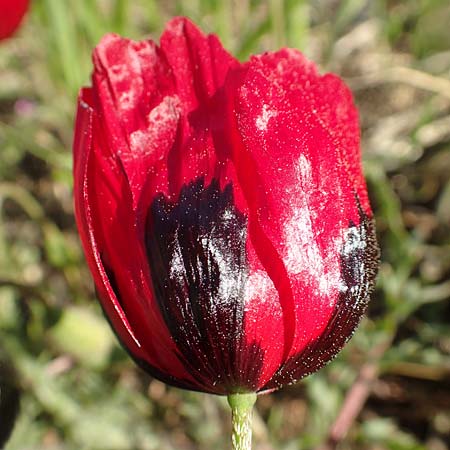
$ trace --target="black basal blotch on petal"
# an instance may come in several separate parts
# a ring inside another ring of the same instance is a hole
[[[248,266],[246,253],[247,219],[234,205],[232,183],[227,184],[222,191],[215,178],[205,187],[203,177],[183,186],[176,202],[169,201],[163,194],[159,194],[151,204],[147,219],[146,246],[155,296],[166,324],[179,350],[179,358],[193,376],[207,384],[214,380],[216,392],[222,384],[224,393],[229,388],[253,388],[245,385],[257,381],[257,376],[248,377],[237,365],[239,359],[237,355],[242,345],[244,317],[244,290],[248,275]],[[261,355],[254,362],[262,361]]]

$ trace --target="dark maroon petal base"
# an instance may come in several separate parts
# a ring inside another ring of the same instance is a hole
[[[179,350],[179,357],[189,373],[210,391],[227,393],[234,389],[254,389],[258,378],[258,369],[255,364],[262,363],[261,350],[256,346],[244,350],[251,360],[252,367],[247,368],[237,367],[239,359],[237,355],[241,350],[244,316],[244,291],[248,273],[246,253],[247,218],[235,208],[231,183],[221,190],[217,181],[213,180],[209,186],[204,186],[204,179],[200,178],[183,187],[177,201],[173,203],[160,193],[151,204],[147,221],[146,243],[155,296],[169,331]]]

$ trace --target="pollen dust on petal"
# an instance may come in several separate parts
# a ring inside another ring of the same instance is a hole
[[[151,72],[151,67],[157,59],[154,46],[151,42],[147,41],[137,42],[129,40],[120,57],[114,52],[114,62],[108,63],[108,74],[111,86],[115,93],[117,108],[122,111],[127,112],[134,110],[140,100],[145,89],[143,71]],[[109,43],[107,48],[112,47],[118,38],[113,36],[109,39],[105,38],[105,42]]]
[[[165,96],[159,105],[152,109],[147,118],[147,127],[143,129],[139,129],[130,134],[130,143],[131,151],[129,156],[133,158],[138,158],[143,156],[152,154],[156,150],[163,148],[174,138],[176,131],[178,121],[181,113],[180,102],[178,96]]]
[[[266,131],[270,119],[274,117],[278,114],[275,110],[269,108],[268,104],[264,104],[262,110],[261,114],[256,118],[256,126],[258,130],[262,131]]]
[[[370,287],[370,282],[366,276],[365,261],[358,261],[357,267],[352,267],[352,274],[354,278],[352,286],[347,286],[342,280],[340,287],[341,292],[349,291],[349,298],[357,299],[357,301],[351,306],[356,309],[360,302],[364,302],[366,298],[366,294],[361,294],[369,291]],[[365,252],[367,245],[367,235],[366,228],[353,226],[344,231],[343,245],[341,245],[341,251],[342,257],[348,259]]]
[[[256,301],[259,305],[263,304],[273,298],[277,298],[277,292],[273,283],[267,273],[261,270],[259,270],[250,274],[246,284],[245,297],[245,301],[248,309],[252,307],[252,302]]]
[[[284,260],[289,272],[294,276],[299,276],[307,287],[319,297],[334,302],[335,294],[338,289],[345,289],[341,281],[341,275],[339,255],[343,240],[343,236],[336,236],[330,239],[325,248],[321,248],[318,241],[318,235],[322,232],[317,227],[318,214],[321,213],[310,206],[309,198],[317,193],[317,187],[312,177],[311,164],[305,156],[301,155],[296,168],[299,181],[295,194],[299,202],[292,209],[290,217],[286,222],[284,228],[284,238],[287,245]]]

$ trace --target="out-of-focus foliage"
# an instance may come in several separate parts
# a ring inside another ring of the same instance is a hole
[[[340,356],[325,369],[297,385],[259,398],[255,420],[255,449],[312,449],[323,442],[361,368],[370,361],[380,371],[366,403],[347,435],[345,449],[442,450],[450,448],[450,90],[450,7],[448,1],[290,0],[194,0],[187,2],[171,0],[37,0],[18,35],[0,45],[0,441],[18,416],[6,450],[44,449],[144,450],[228,448],[228,410],[223,399],[169,388],[140,372],[119,347],[99,309],[74,226],[71,193],[71,145],[76,90],[89,79],[91,49],[105,31],[113,31],[135,38],[156,37],[172,15],[188,15],[204,29],[218,34],[229,49],[244,60],[250,53],[272,50],[284,45],[300,48],[325,69],[341,74],[352,88],[361,113],[365,167],[383,249],[379,282],[367,318]]]

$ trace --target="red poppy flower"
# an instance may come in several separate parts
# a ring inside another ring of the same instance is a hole
[[[0,40],[7,38],[12,35],[19,26],[22,19],[28,9],[29,5],[29,0],[0,0]]]
[[[270,390],[295,381],[320,368],[336,354],[352,334],[363,314],[376,272],[378,254],[371,211],[360,164],[358,116],[348,89],[336,75],[319,76],[314,65],[296,50],[286,49],[257,56],[242,64],[225,51],[215,35],[205,35],[186,19],[176,18],[167,25],[158,47],[152,40],[136,42],[113,35],[105,36],[94,52],[93,85],[80,92],[74,147],[75,206],[78,228],[103,309],[123,345],[143,368],[155,377],[178,387],[219,394]]]

